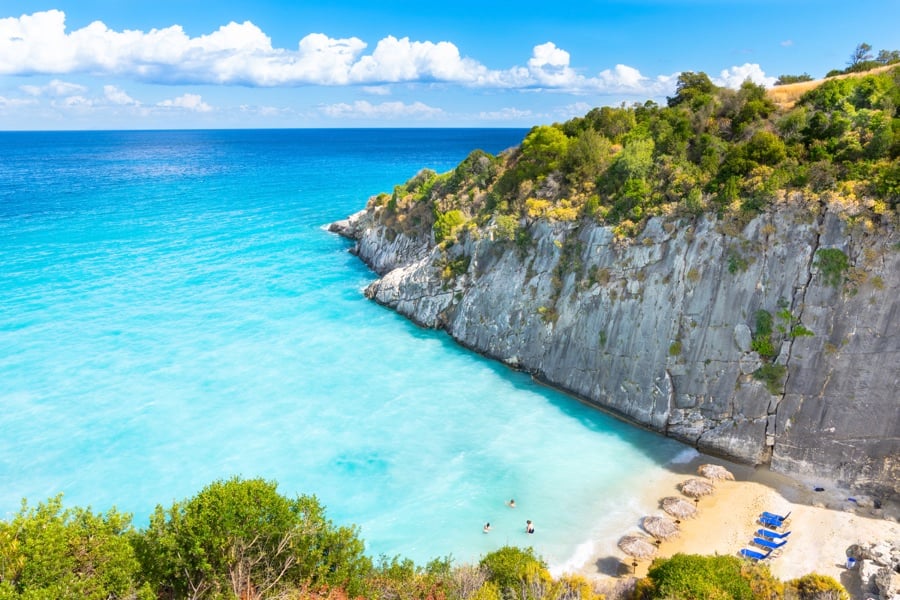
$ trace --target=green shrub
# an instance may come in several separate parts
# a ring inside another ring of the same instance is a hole
[[[729,273],[733,275],[747,270],[749,264],[746,258],[744,258],[736,249],[730,249],[727,254],[727,268]]]
[[[774,395],[780,394],[784,376],[786,375],[787,369],[786,365],[768,363],[763,365],[753,373],[754,378],[764,382],[769,392]]]
[[[442,279],[449,280],[461,276],[467,272],[471,260],[469,256],[464,255],[446,263],[442,270],[441,275]]]
[[[749,581],[742,576],[742,561],[734,556],[709,556],[687,555],[678,553],[667,559],[654,560],[648,572],[648,577],[654,584],[653,598],[676,598],[680,600],[731,599],[738,600],[753,600],[753,594]]]
[[[759,309],[754,313],[755,321],[755,328],[754,335],[751,342],[751,349],[756,352],[762,357],[766,359],[772,359],[776,354],[775,342],[772,337],[773,327],[773,319],[772,314],[763,309]]]
[[[752,338],[751,345],[751,349],[756,352],[762,357],[768,359],[773,358],[776,354],[775,346],[770,336],[761,336],[757,335]]]
[[[313,495],[289,499],[277,493],[275,483],[259,479],[243,480],[236,477],[225,481],[215,481],[190,500],[174,503],[168,511],[158,505],[151,518],[149,527],[137,541],[143,570],[157,589],[171,589],[177,597],[191,597],[192,590],[208,590],[198,598],[215,598],[232,594],[239,597],[248,590],[264,588],[274,597],[281,590],[307,586],[314,589],[339,585],[353,595],[363,592],[365,576],[372,570],[356,528],[335,526],[325,518],[324,509]]]
[[[518,232],[519,222],[517,218],[511,215],[498,215],[495,219],[495,239],[499,241],[515,241]]]
[[[809,337],[814,336],[813,332],[801,324],[796,324],[791,330],[790,335],[792,338],[803,337]]]
[[[680,355],[682,351],[682,344],[680,340],[677,340],[671,344],[668,351],[669,355],[675,357]]]
[[[814,573],[806,575],[800,578],[789,581],[786,585],[786,598],[797,598],[797,600],[848,600],[849,596],[844,587],[831,577]]]
[[[755,335],[760,336],[768,336],[772,334],[773,319],[772,314],[763,309],[759,309],[754,313],[755,323]]]
[[[820,270],[825,284],[835,287],[841,286],[844,281],[845,272],[849,269],[849,260],[846,254],[838,248],[822,248],[817,251],[814,266]]]
[[[140,566],[129,538],[133,533],[130,516],[112,509],[105,514],[95,514],[89,509],[62,509],[62,495],[57,496],[32,508],[23,501],[22,507],[9,523],[0,521],[0,598],[52,598],[56,600],[104,600],[108,598],[152,598],[151,589],[138,587]]]
[[[456,229],[464,223],[466,219],[462,212],[454,209],[438,215],[433,226],[433,230],[436,242],[439,243],[446,239],[450,238],[454,234]]]
[[[536,557],[532,548],[523,549],[510,546],[505,546],[484,556],[480,562],[480,566],[488,571],[488,580],[498,586],[502,590],[513,588],[531,579],[549,579],[546,565],[543,561]]]

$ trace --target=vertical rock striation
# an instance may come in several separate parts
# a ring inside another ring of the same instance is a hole
[[[712,453],[807,479],[823,478],[882,497],[900,497],[900,258],[896,231],[873,233],[853,227],[830,208],[817,212],[784,204],[739,226],[710,216],[678,220],[651,219],[635,240],[618,240],[609,226],[538,221],[529,226],[530,244],[494,240],[492,224],[466,232],[455,245],[443,248],[421,234],[397,234],[380,226],[374,207],[331,227],[356,241],[354,252],[382,276],[365,294],[424,326],[442,328],[463,345],[514,366],[616,414]],[[818,250],[839,249],[849,260],[849,267],[830,279]],[[464,273],[448,272],[447,263],[464,257],[469,261]],[[771,321],[771,333],[760,330],[761,310]]]

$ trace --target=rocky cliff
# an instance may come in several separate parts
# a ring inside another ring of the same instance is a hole
[[[840,204],[812,203],[786,198],[749,220],[737,221],[710,216],[650,219],[640,234],[623,240],[610,226],[539,219],[519,223],[528,236],[515,240],[499,235],[496,220],[462,230],[453,244],[436,244],[431,231],[400,231],[383,223],[384,206],[371,203],[368,209],[331,228],[356,241],[353,251],[382,276],[367,289],[366,295],[427,327],[442,328],[462,344],[570,392],[599,407],[711,453],[810,480],[828,480],[883,498],[900,498],[900,237],[893,227],[868,228],[847,217]]]

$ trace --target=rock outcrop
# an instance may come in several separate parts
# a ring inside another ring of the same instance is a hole
[[[847,556],[854,559],[862,590],[868,598],[895,599],[900,598],[900,540],[889,540],[858,545],[854,545],[847,549]]]
[[[604,409],[711,453],[810,480],[834,481],[881,498],[900,498],[900,238],[891,226],[873,231],[842,217],[839,207],[811,207],[798,202],[784,202],[742,224],[710,217],[652,219],[634,239],[618,239],[611,227],[540,220],[527,224],[528,242],[501,239],[495,222],[460,232],[456,244],[435,244],[430,233],[399,233],[380,224],[376,206],[331,227],[356,241],[354,252],[382,276],[367,289],[366,295],[427,327],[442,328],[464,345],[568,391]],[[843,256],[846,262],[826,260]]]

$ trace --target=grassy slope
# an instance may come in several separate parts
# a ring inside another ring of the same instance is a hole
[[[821,79],[791,84],[776,86],[767,90],[768,97],[781,109],[789,109],[793,107],[802,95],[808,91],[816,88],[825,82],[830,80],[857,77],[862,77],[887,71],[898,66],[893,64],[865,71],[850,73]]]

